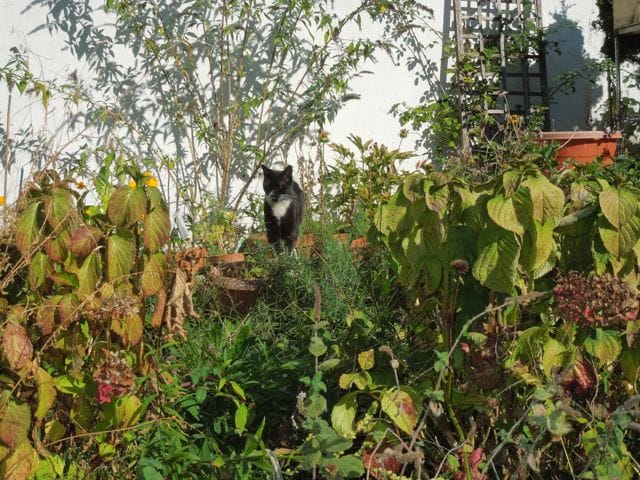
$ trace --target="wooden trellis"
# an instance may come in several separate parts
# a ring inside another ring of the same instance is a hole
[[[486,114],[497,116],[503,122],[507,115],[519,114],[526,121],[530,114],[532,107],[538,105],[548,105],[546,70],[544,48],[540,37],[523,51],[514,51],[513,47],[522,36],[528,32],[535,31],[541,27],[541,9],[540,0],[450,0],[450,7],[453,12],[453,21],[450,27],[455,33],[456,54],[459,61],[470,52],[479,53],[480,65],[473,81],[499,84],[501,88],[489,93],[493,100],[484,102]],[[468,93],[460,91],[460,105],[462,128],[462,147],[465,152],[470,149],[469,128]],[[485,50],[491,47],[498,51],[499,65],[494,64],[490,66],[486,63],[495,60],[485,59]],[[549,126],[548,110],[545,119],[545,130]]]

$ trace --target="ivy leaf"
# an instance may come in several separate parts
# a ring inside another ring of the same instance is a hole
[[[70,241],[70,250],[77,258],[84,258],[87,256],[97,247],[103,236],[102,232],[98,227],[87,225],[83,225],[73,231]]]
[[[613,330],[607,330],[600,328],[595,328],[595,337],[591,336],[585,339],[584,346],[587,352],[598,360],[601,365],[606,365],[614,362],[620,354],[622,349],[620,339],[617,331]]]
[[[117,228],[115,234],[108,236],[106,241],[107,255],[107,277],[110,282],[122,282],[128,280],[134,265],[135,259],[135,240],[132,233],[122,228]]]
[[[148,250],[152,253],[156,252],[169,241],[171,229],[170,221],[168,212],[163,209],[155,208],[144,218],[144,227],[142,237],[144,243]]]
[[[165,260],[165,254],[159,252],[146,257],[144,268],[142,274],[141,282],[143,295],[146,297],[157,294],[164,286],[164,282],[165,274],[164,270]]]
[[[332,410],[331,417],[331,423],[333,428],[341,435],[348,438],[354,433],[354,423],[357,410],[356,392],[351,392],[342,397],[335,405]]]
[[[33,353],[33,346],[24,327],[13,323],[9,323],[5,326],[2,338],[4,353],[12,370],[18,371],[28,365],[31,360]]]
[[[146,214],[147,208],[147,198],[143,188],[127,186],[118,187],[112,194],[108,201],[107,212],[108,217],[114,224],[119,226],[128,227],[142,218]]]
[[[501,293],[511,293],[517,277],[517,269],[520,250],[520,245],[514,233],[492,226],[482,231],[478,239],[478,256],[473,267],[473,276],[486,287]]]
[[[56,391],[53,379],[48,372],[40,367],[36,367],[35,372],[35,377],[37,389],[37,395],[38,401],[34,416],[38,422],[41,422],[54,404],[56,396]]]
[[[0,410],[0,442],[12,450],[17,446],[27,439],[29,430],[31,425],[31,412],[28,404],[18,404],[11,400],[6,403],[4,411]]]
[[[102,277],[102,260],[100,252],[98,250],[94,250],[83,262],[78,271],[78,284],[77,295],[81,301],[94,294]]]
[[[31,249],[34,244],[37,243],[41,236],[40,230],[43,222],[42,205],[40,201],[31,203],[19,214],[16,225],[16,245],[21,254],[26,258],[30,258]]]
[[[411,435],[417,423],[417,414],[412,397],[406,392],[395,388],[393,389],[385,390],[382,395],[381,402],[382,411],[393,421],[395,425],[407,434]]]

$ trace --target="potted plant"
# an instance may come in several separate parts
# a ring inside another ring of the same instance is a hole
[[[565,162],[571,159],[578,164],[584,165],[592,163],[598,158],[602,158],[604,167],[612,164],[616,151],[618,142],[622,137],[621,132],[589,131],[555,131],[553,132],[541,132],[539,137],[541,142],[558,142],[560,145],[556,153],[556,158],[559,168],[563,168]]]
[[[212,258],[212,263],[209,280],[217,290],[217,298],[220,307],[225,310],[233,310],[241,314],[246,313],[251,309],[259,297],[264,286],[264,281],[260,278],[260,272],[253,268],[250,259],[243,253],[234,253],[232,254],[218,255]]]

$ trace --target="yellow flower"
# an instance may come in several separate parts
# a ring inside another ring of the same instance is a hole
[[[135,180],[132,180],[129,182],[129,186],[132,188],[136,188],[137,186],[137,184]]]
[[[5,196],[0,195],[0,206],[4,205],[6,201],[5,198]]]
[[[152,172],[148,171],[146,171],[142,174],[146,177],[152,177]]]
[[[82,181],[76,181],[75,184],[76,188],[82,190],[86,188],[86,184]]]
[[[157,187],[159,183],[157,178],[153,177],[149,177],[146,181],[146,185],[150,187]]]

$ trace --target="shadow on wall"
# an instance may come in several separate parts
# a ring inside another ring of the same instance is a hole
[[[604,93],[604,89],[598,81],[603,71],[602,63],[597,60],[589,57],[584,48],[584,37],[579,25],[568,17],[568,6],[562,1],[561,10],[553,15],[553,22],[546,28],[547,52],[546,58],[550,104],[551,130],[572,130],[576,128],[582,130],[591,130],[596,120],[592,118],[593,108],[601,103]]]

